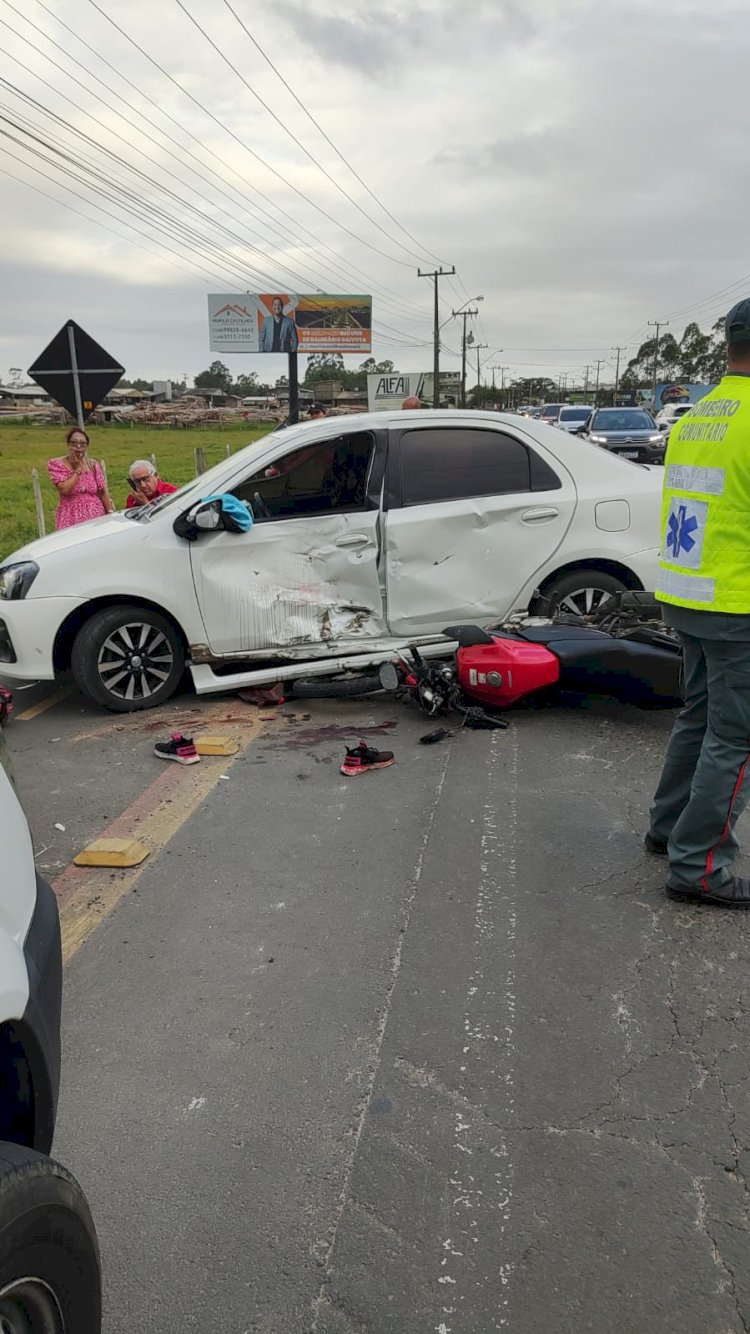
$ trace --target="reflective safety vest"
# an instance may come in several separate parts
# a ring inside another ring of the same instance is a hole
[[[738,614],[750,614],[750,377],[729,374],[676,423],[671,431],[666,454],[660,568],[655,596],[661,601],[693,609]]]

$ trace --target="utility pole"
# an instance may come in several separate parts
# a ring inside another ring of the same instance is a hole
[[[418,268],[418,276],[432,278],[434,285],[434,326],[433,335],[434,347],[433,376],[434,380],[433,387],[433,409],[439,408],[440,343],[439,332],[439,280],[441,276],[449,276],[455,274],[455,265],[449,270],[441,268],[435,271],[423,272]]]
[[[617,353],[614,397],[613,406],[617,406],[617,398],[619,389],[620,369],[620,361],[621,353],[626,350],[625,346],[616,346],[611,349]]]
[[[466,323],[468,318],[478,315],[478,308],[455,312],[453,312],[453,317],[461,317],[463,321],[462,344],[461,394],[461,404],[462,408],[466,408],[466,358],[467,342]],[[473,336],[470,332],[469,339],[473,344]]]
[[[492,382],[493,394],[496,390],[496,380],[495,373],[498,369],[504,372],[504,368],[494,362],[490,368],[492,372]],[[497,353],[501,353],[505,350],[501,348],[496,350]]]
[[[590,369],[590,365],[586,365],[584,373],[584,395],[587,396],[588,392],[588,386]]]
[[[656,327],[652,382],[652,409],[655,413],[656,407],[656,393],[658,362],[659,342],[661,329],[668,327],[670,321],[648,321],[649,327]]]
[[[596,372],[596,380],[594,402],[594,407],[598,407],[599,384],[600,378],[600,368],[605,359],[604,358],[595,360]]]
[[[474,345],[477,355],[477,389],[481,389],[481,378],[480,355],[480,350],[490,347],[487,343],[484,344],[478,343]]]

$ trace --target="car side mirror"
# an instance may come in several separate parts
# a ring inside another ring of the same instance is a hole
[[[202,501],[193,505],[176,518],[173,525],[173,530],[177,536],[185,538],[189,541],[195,541],[201,532],[210,532],[218,530],[221,526],[221,502],[217,499]]]
[[[253,515],[250,506],[245,502],[239,500],[231,493],[206,496],[178,516],[174,521],[173,528],[175,534],[192,542],[203,532],[214,532],[220,529],[232,533],[246,532],[253,526]]]

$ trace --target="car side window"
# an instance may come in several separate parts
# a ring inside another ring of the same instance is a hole
[[[552,489],[562,484],[547,463],[518,440],[504,432],[463,427],[405,430],[400,437],[401,483],[402,502],[404,506]]]
[[[366,509],[367,480],[374,449],[374,438],[368,431],[341,435],[299,447],[253,474],[232,489],[234,495],[250,504],[257,522]]]

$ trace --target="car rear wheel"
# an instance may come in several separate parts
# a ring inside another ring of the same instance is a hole
[[[73,645],[71,664],[76,683],[83,694],[111,711],[120,712],[136,711],[161,705],[173,695],[184,673],[184,649],[176,630],[164,616],[151,609],[134,605],[117,605],[94,615],[80,630]]]
[[[23,1146],[2,1143],[0,1147],[0,1334],[101,1334],[101,1275],[97,1238],[87,1203],[74,1178],[62,1166]]]
[[[600,610],[613,595],[627,591],[627,587],[623,582],[603,571],[585,569],[562,576],[547,586],[541,600],[541,609],[546,615],[553,616],[560,612],[575,615],[590,615]]]

